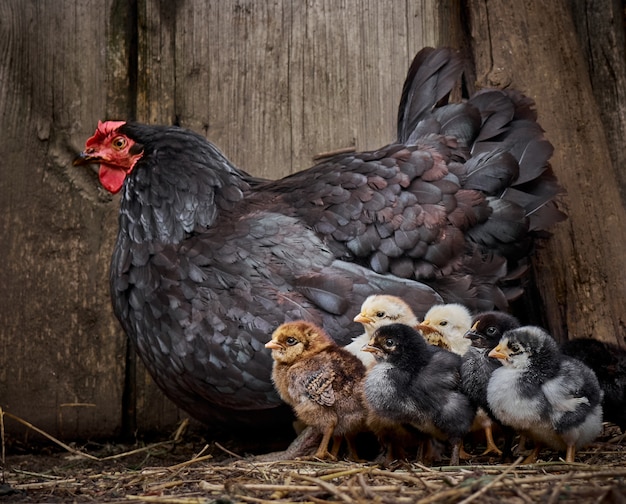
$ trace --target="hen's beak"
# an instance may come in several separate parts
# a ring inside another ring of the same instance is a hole
[[[369,324],[373,322],[371,318],[367,316],[362,313],[359,313],[352,321],[364,324]]]
[[[498,345],[488,353],[488,356],[494,358],[501,359],[507,359],[508,355],[502,345]]]
[[[89,164],[94,163],[98,163],[101,161],[100,158],[89,153],[85,152],[81,152],[73,161],[73,166],[80,166]]]
[[[282,349],[282,346],[275,341],[273,340],[271,340],[265,344],[265,347],[274,350],[278,350]]]

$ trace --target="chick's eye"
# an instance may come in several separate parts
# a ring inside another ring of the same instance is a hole
[[[294,346],[298,341],[296,338],[292,337],[288,337],[286,340],[287,345],[290,346]]]
[[[520,348],[518,344],[514,343],[509,343],[509,347],[512,352],[518,352]]]
[[[384,343],[385,347],[390,348],[394,346],[394,340],[389,338],[387,338]]]
[[[488,336],[492,336],[496,335],[497,331],[497,330],[495,327],[491,326],[487,328],[485,332]]]
[[[127,144],[127,139],[122,136],[118,136],[113,139],[112,143],[112,147],[117,150],[121,150],[125,148]]]
[[[385,312],[381,311],[380,311],[376,313],[376,317],[381,318],[383,318],[385,316]]]
[[[448,321],[444,320],[440,322],[440,326],[446,326],[448,323]]]

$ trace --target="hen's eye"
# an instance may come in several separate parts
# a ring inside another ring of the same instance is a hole
[[[381,318],[383,318],[385,316],[385,312],[381,311],[380,311],[376,313],[376,317]]]
[[[121,150],[126,147],[127,143],[127,139],[126,138],[122,136],[118,136],[113,139],[112,143],[112,147],[117,150]]]
[[[296,338],[292,337],[288,337],[286,340],[287,345],[292,346],[294,346],[298,341]]]

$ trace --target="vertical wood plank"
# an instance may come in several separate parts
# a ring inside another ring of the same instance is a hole
[[[489,85],[509,85],[525,92],[536,100],[540,121],[555,149],[552,163],[556,174],[568,193],[564,200],[569,219],[557,227],[553,236],[538,253],[535,264],[538,286],[546,306],[544,311],[550,328],[558,339],[587,336],[624,345],[626,340],[626,273],[622,265],[626,257],[623,245],[626,241],[626,216],[619,192],[619,183],[612,168],[606,138],[570,13],[565,1],[546,3],[532,0],[515,6],[504,1],[472,1],[472,26],[490,28],[473,31],[479,82]],[[574,334],[568,334],[567,328],[575,328]]]
[[[73,2],[55,3],[31,1],[1,3],[2,31],[0,98],[2,139],[0,149],[2,164],[0,182],[0,255],[4,259],[0,274],[2,307],[0,311],[0,402],[6,410],[30,421],[54,435],[91,437],[110,436],[119,424],[119,406],[121,391],[123,337],[117,330],[107,298],[108,286],[107,274],[113,226],[116,218],[113,208],[93,190],[94,174],[72,168],[71,162],[78,148],[74,134],[84,139],[88,130],[93,131],[93,111],[105,109],[105,56],[100,48],[106,37],[106,25],[92,15],[110,7],[109,2]],[[9,435],[22,428],[7,422]]]

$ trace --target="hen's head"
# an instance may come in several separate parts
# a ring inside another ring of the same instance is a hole
[[[125,179],[143,154],[143,146],[122,132],[121,128],[127,123],[123,121],[110,121],[100,122],[93,136],[87,140],[84,151],[73,161],[75,166],[93,163],[100,164],[99,175],[100,181],[104,188],[113,193],[117,193],[121,189]]]
[[[300,360],[305,359],[322,351],[331,346],[336,345],[332,339],[326,334],[324,330],[314,324],[304,321],[297,321],[293,322],[287,322],[281,325],[273,332],[271,340],[265,344],[265,347],[272,350],[272,356],[275,361],[284,364],[290,365]]]

